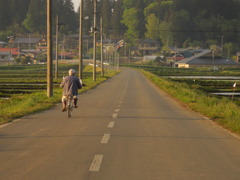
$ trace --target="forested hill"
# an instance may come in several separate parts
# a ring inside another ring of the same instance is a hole
[[[240,0],[150,0],[102,0],[98,2],[98,19],[102,14],[104,27],[104,38],[123,37],[128,41],[133,43],[146,38],[158,40],[164,45],[169,46],[202,46],[206,46],[213,43],[220,44],[224,41],[225,46],[239,46],[240,38]],[[46,0],[0,0],[0,40],[4,40],[7,34],[46,34]],[[79,28],[78,25],[79,19],[78,12],[74,11],[72,0],[53,0],[53,22],[55,22],[56,14],[59,14],[61,32],[65,34],[77,33]],[[84,21],[83,29],[85,34],[88,34],[90,28],[92,23],[93,11],[93,4],[91,0],[84,0],[84,16],[90,16],[90,19]]]

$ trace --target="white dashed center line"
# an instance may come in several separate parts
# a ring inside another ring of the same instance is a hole
[[[104,135],[101,141],[102,144],[107,144],[110,138],[110,134],[104,134]]]
[[[113,113],[112,118],[115,118],[116,119],[118,115],[117,113]]]
[[[89,169],[89,171],[96,172],[100,171],[101,164],[103,160],[103,155],[95,155],[93,160]],[[107,144],[109,142],[110,138],[111,135],[109,134],[104,134],[103,138],[102,136],[101,144]],[[121,109],[117,109],[116,109],[114,114],[113,112],[112,118],[116,119],[118,115],[118,113],[120,110]],[[107,127],[109,128],[113,128],[115,124],[115,123],[116,122],[113,121],[109,122],[109,123]]]
[[[101,164],[103,159],[103,155],[95,155],[93,160],[89,169],[89,171],[98,172],[100,169]]]
[[[113,128],[115,124],[114,120],[113,122],[112,120],[108,125],[107,127],[109,128]]]

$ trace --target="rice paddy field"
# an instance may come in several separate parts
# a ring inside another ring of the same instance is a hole
[[[176,83],[176,82],[188,84],[190,89],[200,89],[207,93],[211,94],[215,94],[218,96],[225,96],[231,98],[232,98],[232,93],[234,93],[234,99],[239,101],[238,97],[240,96],[240,69],[225,69],[213,70],[210,68],[187,69],[177,68],[172,68],[152,66],[138,65],[126,65],[128,66],[139,69],[155,74],[160,77]],[[234,89],[233,86],[236,82],[236,86]]]
[[[15,94],[26,94],[41,91],[46,89],[47,80],[46,73],[47,75],[47,70],[46,65],[17,65],[15,66],[0,66],[0,97],[8,97]],[[54,87],[57,88],[62,79],[62,77],[67,75],[68,73],[68,69],[73,68],[78,69],[78,65],[62,65],[60,66],[59,67],[59,74],[58,79],[53,78]],[[86,72],[83,77],[86,78],[91,74]]]

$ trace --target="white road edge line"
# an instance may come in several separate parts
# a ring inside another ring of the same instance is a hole
[[[115,118],[116,119],[118,115],[117,113],[113,113],[112,118]]]
[[[95,155],[93,160],[89,169],[89,171],[96,172],[98,172],[100,169],[101,164],[103,159],[103,155]]]
[[[9,125],[13,123],[5,123],[7,124],[0,125],[0,129]]]
[[[5,123],[7,124],[0,125],[0,129],[12,124],[19,121],[23,119],[22,117],[21,119],[17,119],[11,122]]]
[[[101,144],[107,144],[110,138],[110,134],[104,134],[104,135],[101,141]]]
[[[109,128],[113,128],[115,124],[115,123],[116,122],[113,121],[109,122],[109,123],[107,127]]]

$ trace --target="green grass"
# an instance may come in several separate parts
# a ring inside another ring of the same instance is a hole
[[[218,98],[203,91],[198,89],[198,87],[195,88],[185,83],[176,82],[163,78],[162,78],[155,74],[142,70],[140,70],[141,72],[161,89],[166,92],[173,97],[182,102],[191,109],[204,115],[215,121],[218,124],[231,131],[235,133],[240,134],[240,107],[227,98]]]

